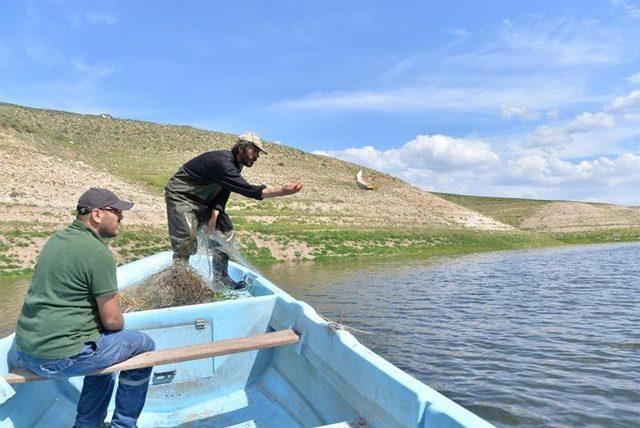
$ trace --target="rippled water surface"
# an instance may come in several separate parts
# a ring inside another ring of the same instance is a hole
[[[271,279],[295,297],[307,301],[321,314],[336,320],[342,316],[343,323],[374,334],[353,333],[366,345],[396,365],[465,407],[499,426],[640,426],[640,244],[634,244],[584,246],[537,250],[504,252],[433,259],[427,261],[380,265],[355,261],[339,265],[277,266],[266,272]]]

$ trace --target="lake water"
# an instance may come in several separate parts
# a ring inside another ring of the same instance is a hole
[[[16,324],[18,315],[21,309],[24,298],[28,285],[28,280],[21,280],[0,278],[0,338],[4,337],[10,334],[14,331]]]
[[[339,263],[321,264],[276,265],[262,272],[294,297],[309,303],[322,315],[368,333],[354,332],[359,340],[394,364],[480,416],[499,426],[639,426],[640,414],[640,243],[613,245],[594,245],[433,258],[419,261],[378,262],[351,260]],[[0,281],[0,337],[12,332],[26,288],[26,281]]]
[[[480,416],[499,426],[640,426],[640,243],[615,245],[596,245],[478,254],[391,265],[354,262],[356,269],[317,265],[306,267],[277,266],[265,273],[293,296],[309,303],[321,314],[334,320],[341,318],[345,324],[374,334],[354,333],[360,341],[399,367]]]

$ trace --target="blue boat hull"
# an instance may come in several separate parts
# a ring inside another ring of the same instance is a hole
[[[482,427],[491,425],[394,366],[362,345],[348,332],[332,328],[308,305],[291,297],[266,279],[232,263],[229,274],[237,280],[246,275],[253,278],[249,293],[234,300],[126,314],[126,328],[144,331],[156,340],[157,349],[163,349],[255,335],[291,327],[302,334],[299,344],[155,367],[146,405],[139,422],[139,427],[229,427],[312,427],[325,425],[383,427]],[[0,427],[60,427],[72,425],[83,378],[79,377],[65,380],[35,382],[14,386],[15,394],[0,405]],[[134,285],[171,264],[171,253],[167,251],[117,268],[120,288]],[[0,340],[0,374],[7,375],[6,355],[12,340],[10,336]],[[208,260],[202,256],[194,256],[190,263],[206,277],[209,271]],[[6,383],[0,386],[0,398],[14,393]]]

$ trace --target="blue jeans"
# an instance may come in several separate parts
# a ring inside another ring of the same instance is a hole
[[[123,330],[103,333],[97,342],[87,342],[81,352],[77,355],[51,360],[38,358],[22,352],[13,347],[9,354],[9,364],[11,368],[24,368],[42,377],[51,378],[65,378],[87,374],[123,361],[135,355],[156,349],[153,340],[145,334],[137,331]],[[110,427],[135,427],[146,398],[149,380],[152,369],[150,367],[120,372],[114,412]],[[82,390],[77,408],[77,414],[74,426],[78,428],[103,427],[115,382],[115,374],[95,376],[85,376]]]

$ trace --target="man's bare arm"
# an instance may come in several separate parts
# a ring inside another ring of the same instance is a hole
[[[118,331],[124,329],[124,320],[121,308],[120,307],[117,294],[106,296],[100,296],[96,298],[100,319],[104,328],[109,331]]]
[[[289,183],[282,186],[278,188],[266,188],[262,190],[262,197],[265,198],[290,195],[298,192],[302,189],[303,185],[303,181],[298,181],[294,183]]]
[[[208,235],[215,231],[216,227],[217,219],[220,213],[220,211],[216,209],[212,209],[212,214],[211,218],[208,223],[206,229],[206,234]]]

